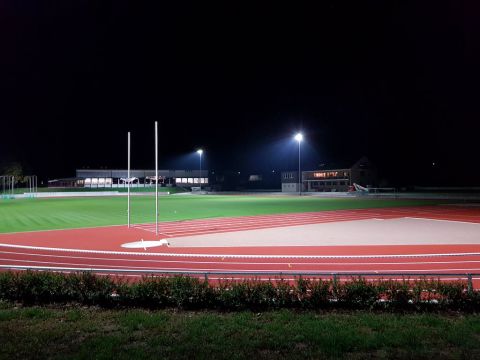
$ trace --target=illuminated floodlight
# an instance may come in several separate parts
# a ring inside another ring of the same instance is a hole
[[[300,196],[301,194],[302,181],[301,174],[301,143],[303,139],[303,134],[299,132],[294,137],[294,138],[298,143],[298,190]]]
[[[202,176],[202,159],[203,149],[199,149],[195,152],[198,154],[199,154],[199,164],[200,164],[199,168],[200,172],[199,173],[198,182],[200,186],[199,185],[200,189],[201,192]]]

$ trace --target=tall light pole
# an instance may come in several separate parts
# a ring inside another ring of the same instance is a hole
[[[202,149],[198,149],[197,152],[199,155],[199,170],[200,168],[199,178],[200,192],[201,190],[201,186],[202,172],[201,174],[202,168],[202,159],[203,151]]]
[[[158,198],[158,179],[159,181],[158,174],[158,123],[159,122],[155,121],[155,180],[156,178],[155,185],[155,227],[156,235],[158,235],[158,221],[159,217]]]
[[[303,134],[301,133],[297,133],[294,138],[298,143],[298,171],[299,191],[299,195],[301,195],[301,188],[302,184],[301,173],[301,143],[303,139]]]
[[[128,150],[127,153],[128,158],[127,161],[127,180],[128,184],[127,197],[127,225],[129,229],[130,227],[130,132],[128,132],[127,141]]]

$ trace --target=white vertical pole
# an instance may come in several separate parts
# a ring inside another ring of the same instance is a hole
[[[301,195],[302,180],[301,177],[301,141],[298,142],[299,149],[298,147],[299,153],[299,158],[298,162],[299,172],[298,170],[299,176],[299,195]]]
[[[128,184],[127,197],[127,224],[129,229],[130,227],[130,132],[128,132],[128,141],[127,139],[128,147],[128,158],[127,163],[128,161],[127,180]]]
[[[200,167],[199,182],[200,192],[201,190],[201,186],[202,174],[201,170],[202,172],[202,157],[203,153],[198,154],[200,155]]]
[[[158,235],[158,220],[159,216],[158,203],[158,179],[159,181],[158,174],[158,123],[159,122],[155,121],[155,176],[156,180],[155,191],[155,198],[156,210],[155,215],[156,231],[156,235]]]

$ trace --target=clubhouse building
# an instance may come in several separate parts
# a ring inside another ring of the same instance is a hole
[[[360,160],[348,166],[342,165],[323,167],[321,169],[310,171],[302,171],[301,176],[301,192],[344,192],[349,190],[351,186],[355,183],[365,186],[376,186],[377,180],[377,169],[366,157],[362,157]],[[299,192],[298,171],[289,171],[281,173],[282,192]]]
[[[126,187],[128,183],[136,187],[145,187],[153,185],[157,182],[155,174],[155,170],[130,170],[130,178],[128,178],[128,171],[123,169],[110,170],[104,169],[76,169],[76,177],[51,180],[49,182],[49,187],[76,187],[99,188],[111,188]],[[158,170],[158,184],[163,187],[182,186],[188,187],[207,186],[209,185],[208,169],[201,170]]]

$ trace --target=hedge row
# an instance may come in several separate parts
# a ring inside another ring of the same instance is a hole
[[[241,282],[235,281],[224,281],[214,284],[195,278],[182,276],[172,277],[144,277],[140,281],[130,282],[115,277],[101,276],[86,272],[70,274],[26,271],[28,272],[0,272],[0,300],[20,302],[27,305],[42,304],[76,303],[106,307],[132,307],[161,308],[172,307],[185,309],[258,310],[285,308],[326,309],[340,308],[349,309],[420,310],[445,310],[480,311],[480,292],[469,291],[466,282],[445,282],[433,279],[395,281],[391,280],[368,281],[362,278],[352,278],[344,282],[328,280],[298,278],[294,283],[276,279],[271,281],[247,280]]]

